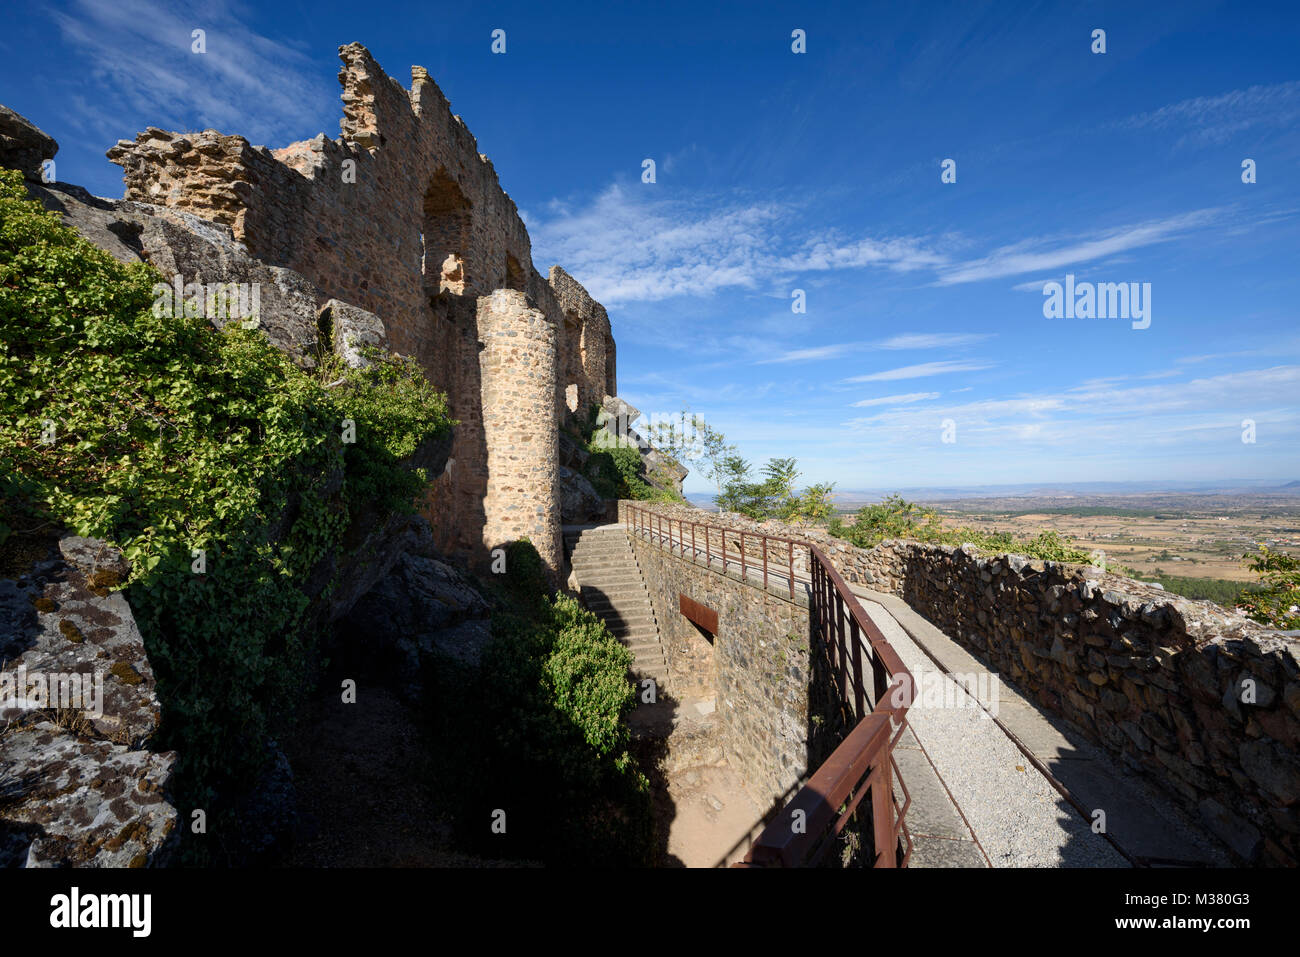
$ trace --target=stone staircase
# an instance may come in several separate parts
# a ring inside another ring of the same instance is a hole
[[[618,524],[578,529],[564,529],[564,540],[584,605],[601,618],[609,629],[633,654],[633,675],[652,678],[661,690],[667,682],[667,665],[652,607],[633,552],[624,530]]]

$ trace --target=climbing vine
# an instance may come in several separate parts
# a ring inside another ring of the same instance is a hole
[[[152,288],[161,278],[146,264],[121,264],[27,198],[20,173],[0,172],[0,545],[0,552],[21,547],[23,534],[43,526],[64,526],[120,547],[133,566],[125,587],[146,641],[163,705],[162,745],[179,750],[181,799],[202,804],[255,772],[274,721],[292,712],[315,654],[304,582],[329,564],[356,517],[409,509],[428,477],[403,462],[421,443],[450,429],[445,397],[433,389],[412,362],[370,350],[367,368],[351,369],[326,356],[315,373],[300,370],[256,332],[233,322],[220,332],[200,318],[154,314]]]

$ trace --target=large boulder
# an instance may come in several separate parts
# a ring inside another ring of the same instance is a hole
[[[0,621],[10,621],[11,630],[0,635],[0,687],[16,688],[25,676],[67,676],[60,686],[66,699],[79,699],[69,710],[81,711],[95,735],[137,749],[144,747],[157,729],[161,717],[153,673],[135,617],[121,592],[110,590],[126,579],[130,566],[117,550],[98,540],[69,535],[58,538],[57,551],[19,579],[0,579]],[[0,721],[20,720],[31,712],[34,692],[20,691],[8,701],[0,693]],[[47,683],[44,694],[55,697]],[[28,682],[28,690],[40,687]]]
[[[640,418],[641,412],[620,397],[606,395],[604,399],[599,423],[611,436],[613,441],[621,445],[629,444],[636,448],[641,456],[645,481],[654,488],[681,496],[683,480],[690,471],[673,458],[654,448],[652,444],[632,426]]]
[[[561,514],[561,522],[566,525],[576,525],[597,524],[605,521],[608,511],[606,502],[587,479],[583,475],[571,468],[559,466],[559,483]]]
[[[440,557],[432,547],[432,534],[426,522],[419,518],[404,539],[407,550],[378,584],[358,600],[347,616],[340,621],[336,634],[349,648],[344,652],[362,657],[367,665],[393,679],[399,690],[410,699],[419,695],[424,664],[436,656],[446,656],[474,665],[490,637],[490,605],[470,579]]]
[[[20,577],[0,579],[0,734],[0,866],[158,866],[168,862],[176,845],[177,812],[167,795],[177,754],[147,750],[161,718],[154,677],[138,626],[122,592],[111,590],[127,578],[130,568],[120,552],[95,539],[66,535],[52,537],[45,555],[38,554]]]
[[[362,368],[370,364],[361,354],[362,347],[368,346],[387,350],[387,337],[385,328],[378,316],[366,310],[338,299],[330,299],[319,311],[318,326],[324,334],[327,330],[332,349],[350,368]]]
[[[70,734],[47,720],[0,736],[0,788],[7,791],[0,817],[0,866],[54,867],[59,866],[115,867],[161,866],[169,862],[176,846],[178,812],[166,797],[176,756],[175,752],[154,753]]]
[[[33,123],[15,111],[0,105],[0,166],[21,171],[27,179],[38,181],[42,178],[42,163],[54,157],[58,149],[57,142]]]

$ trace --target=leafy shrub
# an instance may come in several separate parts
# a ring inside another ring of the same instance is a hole
[[[352,371],[328,360],[317,377],[300,370],[256,332],[234,323],[217,332],[204,319],[153,315],[152,287],[161,277],[145,264],[121,264],[27,198],[20,173],[0,173],[0,419],[0,494],[13,522],[56,522],[119,546],[132,564],[128,595],[146,641],[163,705],[162,745],[179,750],[181,800],[206,803],[224,783],[245,779],[256,770],[272,718],[290,713],[313,658],[313,638],[304,627],[309,603],[300,586],[341,541],[357,513],[406,509],[428,478],[401,463],[423,440],[450,427],[445,400],[409,361],[373,354],[370,368]],[[344,419],[356,422],[356,443],[341,442]],[[194,549],[206,552],[206,573],[193,572]]]
[[[1243,556],[1249,569],[1260,574],[1260,583],[1257,589],[1243,593],[1240,597],[1241,605],[1252,619],[1268,626],[1285,630],[1300,629],[1300,558],[1281,552],[1275,552],[1261,545],[1256,553]]]
[[[887,539],[907,539],[929,543],[951,545],[971,544],[983,550],[993,552],[1011,552],[1042,560],[1086,564],[1092,561],[1089,553],[1076,547],[1054,530],[1044,530],[1032,539],[1017,541],[1009,533],[980,531],[967,528],[945,529],[937,512],[906,500],[896,494],[879,503],[865,506],[858,510],[852,525],[846,525],[837,517],[830,522],[828,529],[832,535],[848,540],[857,547],[870,548]]]
[[[595,616],[569,597],[544,595],[534,603],[521,582],[511,590],[525,605],[493,616],[493,636],[477,670],[442,661],[432,676],[431,704],[440,752],[440,787],[464,824],[461,835],[481,854],[567,864],[606,866],[653,863],[654,831],[649,784],[629,753],[630,733],[625,719],[635,704],[635,690],[626,677],[632,656]],[[506,811],[506,832],[490,833],[490,814],[498,809]]]
[[[605,432],[599,432],[588,440],[587,449],[589,455],[583,472],[603,499],[630,499],[655,502],[679,502],[683,499],[672,490],[668,477],[663,475],[648,477],[640,451],[631,444],[611,444]],[[659,484],[652,484],[651,478]]]

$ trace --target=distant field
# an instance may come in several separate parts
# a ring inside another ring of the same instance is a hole
[[[985,532],[1009,532],[1017,538],[1031,538],[1045,530],[1055,530],[1089,552],[1101,551],[1109,564],[1128,566],[1146,580],[1160,581],[1168,590],[1189,596],[1230,602],[1241,587],[1256,580],[1256,575],[1244,567],[1241,557],[1263,543],[1276,550],[1300,554],[1300,498],[1183,495],[1165,494],[1149,496],[1128,495],[1115,502],[1093,497],[1078,501],[1005,498],[931,503],[948,528],[966,527]]]

